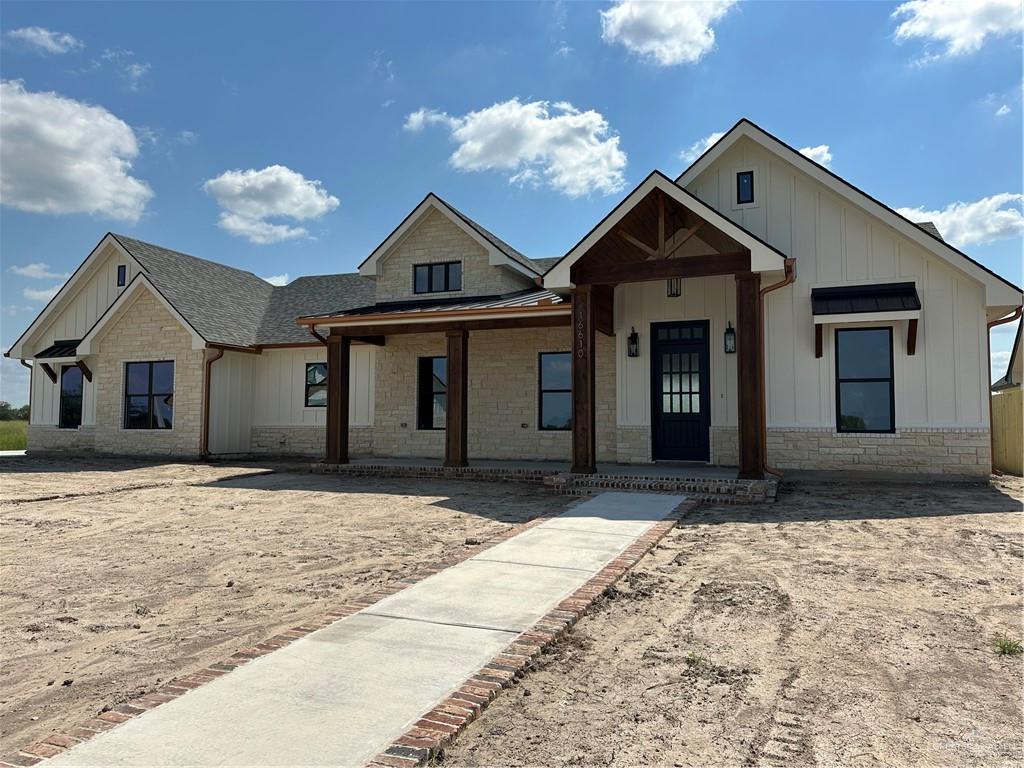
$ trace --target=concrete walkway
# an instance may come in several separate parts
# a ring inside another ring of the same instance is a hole
[[[53,766],[356,766],[365,764],[506,646],[633,543],[635,539],[672,512],[684,497],[652,494],[605,493],[354,614],[137,717],[48,761]]]

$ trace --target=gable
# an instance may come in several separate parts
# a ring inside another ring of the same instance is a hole
[[[826,229],[834,225],[836,209],[843,211],[839,226],[845,226],[848,217],[851,223],[855,259],[859,247],[857,239],[864,229],[858,225],[866,217],[874,232],[889,230],[894,239],[933,256],[983,286],[990,319],[1001,317],[1022,303],[1021,289],[972,259],[967,255],[906,219],[887,206],[801,154],[796,150],[744,118],[683,173],[677,181],[725,213],[740,220],[774,244],[807,235],[798,231],[802,225],[796,216],[807,217],[806,200],[800,196],[813,189],[812,200],[826,200],[821,222]],[[766,167],[758,184],[765,204],[747,208],[737,207],[731,193],[738,164],[764,163]],[[860,215],[847,217],[846,211]],[[821,190],[830,194],[822,197]]]
[[[456,261],[461,264],[462,290],[441,293],[442,296],[502,294],[532,286],[532,278],[525,273],[525,268],[515,264],[477,230],[466,223],[460,216],[440,205],[425,205],[401,225],[401,233],[388,239],[360,268],[360,274],[374,274],[376,278],[376,301],[385,301],[425,297],[413,290],[413,270],[416,265]]]
[[[31,356],[60,339],[81,339],[123,292],[141,270],[141,265],[108,235],[95,248],[12,347],[10,357]],[[120,264],[126,266],[125,286],[117,286],[117,268]]]

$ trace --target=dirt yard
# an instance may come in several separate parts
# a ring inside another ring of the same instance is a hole
[[[284,472],[253,477],[268,468],[190,464],[78,463],[0,458],[0,754],[5,754],[60,727],[86,720],[103,708],[153,688],[173,676],[206,666],[250,645],[465,546],[466,538],[487,539],[515,523],[564,508],[566,500],[532,487],[466,482],[354,479]]]
[[[833,484],[788,486],[775,506],[703,508],[690,516],[629,574],[618,590],[516,687],[501,695],[445,756],[444,766],[634,766],[844,765],[1003,766],[1023,763],[1022,656],[997,656],[990,641],[997,632],[1021,641],[1024,562],[1024,484],[1017,480],[994,487],[946,485],[844,487]]]

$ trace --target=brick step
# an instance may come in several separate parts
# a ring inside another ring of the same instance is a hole
[[[776,481],[741,481],[698,478],[652,478],[617,476],[597,477],[576,475],[557,485],[549,482],[557,493],[573,496],[592,496],[608,490],[684,494],[692,499],[706,502],[732,504],[767,502],[774,502],[777,489]]]

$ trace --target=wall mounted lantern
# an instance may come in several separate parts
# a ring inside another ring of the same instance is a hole
[[[726,354],[734,354],[736,351],[736,333],[732,326],[731,321],[727,324],[727,328],[724,333],[724,350]]]
[[[631,328],[631,332],[627,339],[627,353],[628,357],[639,357],[639,336],[635,329],[636,328]]]
[[[681,296],[682,286],[682,278],[677,277],[675,278],[669,278],[666,282],[667,292],[667,296],[673,298]]]

